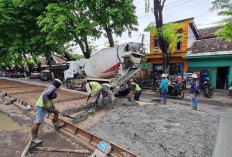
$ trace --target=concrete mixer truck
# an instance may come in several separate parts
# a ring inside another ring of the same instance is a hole
[[[131,79],[140,69],[140,64],[143,58],[143,44],[139,43],[132,42],[120,45],[117,47],[109,48],[105,48],[95,53],[88,59],[83,59],[76,61],[67,61],[67,69],[64,73],[65,82],[68,89],[73,89],[76,87],[80,87],[82,80],[92,81],[96,81],[102,83],[106,82],[111,83],[113,88],[114,88],[113,92],[116,94],[118,92],[123,88],[127,81]]]

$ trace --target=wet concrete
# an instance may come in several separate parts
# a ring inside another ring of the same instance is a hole
[[[134,106],[119,106],[107,112],[103,119],[89,129],[93,133],[103,138],[113,141],[117,144],[131,151],[140,156],[147,157],[155,156],[160,157],[211,157],[212,155],[218,127],[219,116],[212,115],[196,111],[190,111],[185,109],[181,109],[169,106],[157,105],[146,105],[142,107]]]

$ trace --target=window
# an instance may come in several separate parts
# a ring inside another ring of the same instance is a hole
[[[176,50],[179,51],[181,50],[181,46],[182,42],[178,42],[177,45]]]
[[[157,52],[158,54],[158,40],[154,40],[154,52]]]
[[[155,40],[154,43],[154,47],[157,48],[158,48],[158,40]]]

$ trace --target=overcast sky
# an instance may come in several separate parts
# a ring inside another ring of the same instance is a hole
[[[210,12],[210,10],[209,10],[212,6],[212,1],[214,0],[166,0],[165,6],[164,8],[163,15],[164,23],[181,20],[184,19],[194,17],[195,25],[196,23],[197,28],[201,28],[210,27],[218,24],[214,23],[218,21],[219,21],[223,18],[218,16],[216,12]],[[120,37],[118,37],[114,36],[114,40],[119,41],[119,45],[128,42],[140,42],[142,37],[141,33],[142,34],[145,34],[145,38],[144,43],[147,49],[149,49],[149,43],[150,37],[148,32],[144,32],[144,30],[147,26],[150,23],[155,21],[155,18],[152,12],[146,13],[145,12],[145,0],[135,0],[134,3],[136,7],[136,14],[138,18],[138,23],[139,23],[137,32],[132,32],[131,39],[126,32]],[[105,47],[105,45],[108,41],[107,38],[103,37],[95,41],[93,41],[94,45],[98,46],[98,50]],[[80,53],[81,52],[79,48],[78,49],[77,47],[76,52]],[[151,4],[151,8],[152,6],[152,2],[154,0],[150,0]]]

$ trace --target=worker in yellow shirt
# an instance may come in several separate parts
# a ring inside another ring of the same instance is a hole
[[[134,100],[139,101],[139,100],[141,93],[141,88],[138,84],[134,82],[128,81],[129,90],[132,92],[130,95],[134,95]]]

